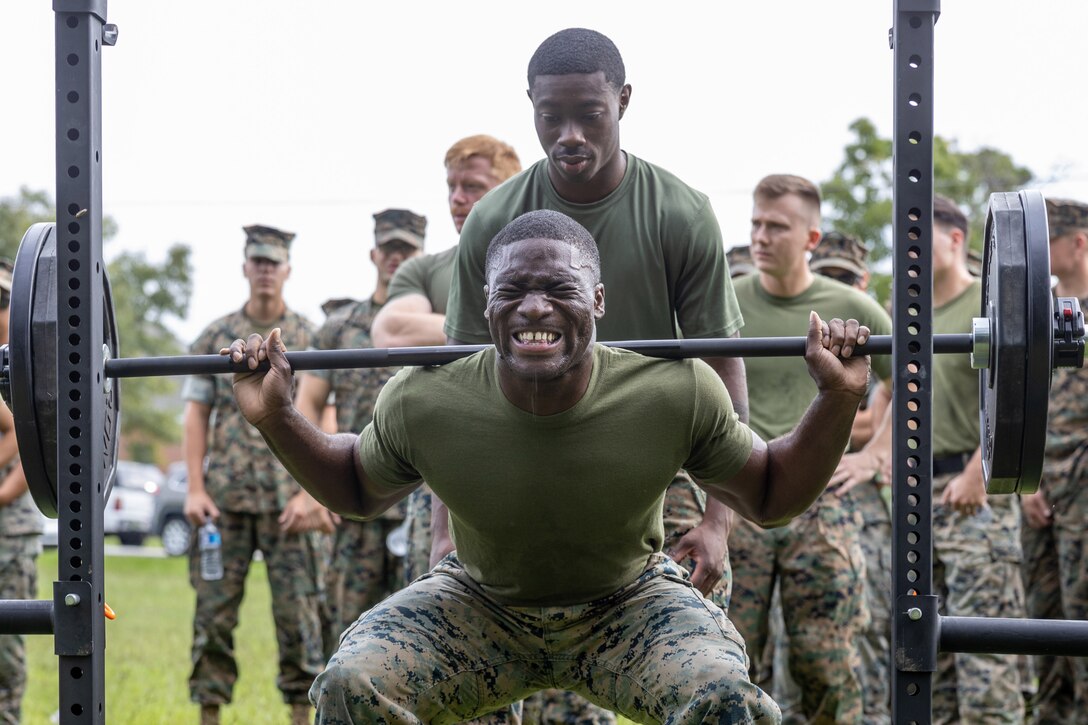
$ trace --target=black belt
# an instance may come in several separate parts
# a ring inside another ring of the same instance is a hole
[[[972,454],[973,453],[965,452],[934,458],[932,462],[932,472],[934,476],[938,476],[958,473],[963,471]]]

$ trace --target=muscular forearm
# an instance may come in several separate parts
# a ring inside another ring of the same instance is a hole
[[[188,492],[193,493],[203,493],[205,489],[203,464],[207,449],[207,441],[210,413],[210,407],[189,401],[185,414],[184,425],[184,438],[183,453],[188,476]]]
[[[446,338],[444,331],[445,316],[437,313],[402,313],[392,312],[377,318],[371,332],[374,345],[379,348],[400,347],[436,346],[445,344]]]
[[[354,518],[369,518],[377,515],[408,493],[410,489],[394,494],[378,491],[363,471],[358,461],[355,448],[358,436],[349,433],[331,435],[322,431],[309,421],[293,406],[265,419],[257,426],[272,452],[296,481],[317,500],[332,511]]]
[[[768,444],[767,486],[757,511],[762,526],[782,525],[806,510],[824,490],[848,444],[853,419],[862,396],[841,392],[820,392],[808,409],[801,421],[792,432]]]

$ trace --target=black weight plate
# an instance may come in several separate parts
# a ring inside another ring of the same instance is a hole
[[[989,318],[992,336],[990,362],[980,377],[980,430],[983,470],[989,493],[1007,494],[1037,489],[1041,468],[1051,367],[1052,307],[1049,285],[1049,252],[1044,201],[1038,192],[1010,192],[991,195],[986,227],[983,267],[983,296],[981,316]]]
[[[56,307],[57,283],[55,224],[40,223],[32,226],[24,236],[17,254],[13,278],[9,329],[10,382],[13,415],[21,462],[35,503],[42,512],[51,517],[57,517],[58,487],[57,462],[58,387],[56,378],[58,337]],[[108,379],[103,389],[105,414],[101,437],[104,453],[104,496],[108,497],[112,485],[118,442],[119,418],[119,392],[116,383]],[[103,277],[103,341],[109,356],[118,357],[118,341],[108,278]]]

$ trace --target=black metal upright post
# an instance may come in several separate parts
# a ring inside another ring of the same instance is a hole
[[[891,37],[894,58],[893,347],[894,392],[893,505],[893,579],[892,646],[894,654],[891,682],[893,722],[925,724],[931,722],[932,674],[936,669],[939,629],[937,598],[932,591],[932,473],[931,468],[932,252],[934,26],[940,11],[939,0],[894,0],[894,21]]]
[[[104,723],[105,629],[104,622],[103,497],[106,475],[103,436],[105,412],[103,353],[103,302],[101,124],[101,51],[105,38],[106,0],[53,0],[55,19],[57,265],[58,503],[58,579],[54,584],[55,650],[59,658],[60,723]]]

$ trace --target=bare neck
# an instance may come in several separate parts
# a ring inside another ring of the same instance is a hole
[[[283,317],[286,311],[286,304],[282,297],[252,296],[244,308],[244,312],[252,321],[262,324],[266,323],[270,324]]]
[[[958,265],[942,273],[934,272],[933,283],[933,307],[940,307],[954,299],[964,292],[973,282],[975,278],[970,274],[965,265]]]
[[[1085,262],[1069,273],[1059,276],[1057,285],[1055,290],[1058,296],[1071,297],[1076,297],[1080,299],[1088,298],[1088,257]]]
[[[760,284],[766,292],[776,297],[789,298],[795,297],[808,290],[815,279],[807,264],[782,277],[773,276],[760,271]]]

